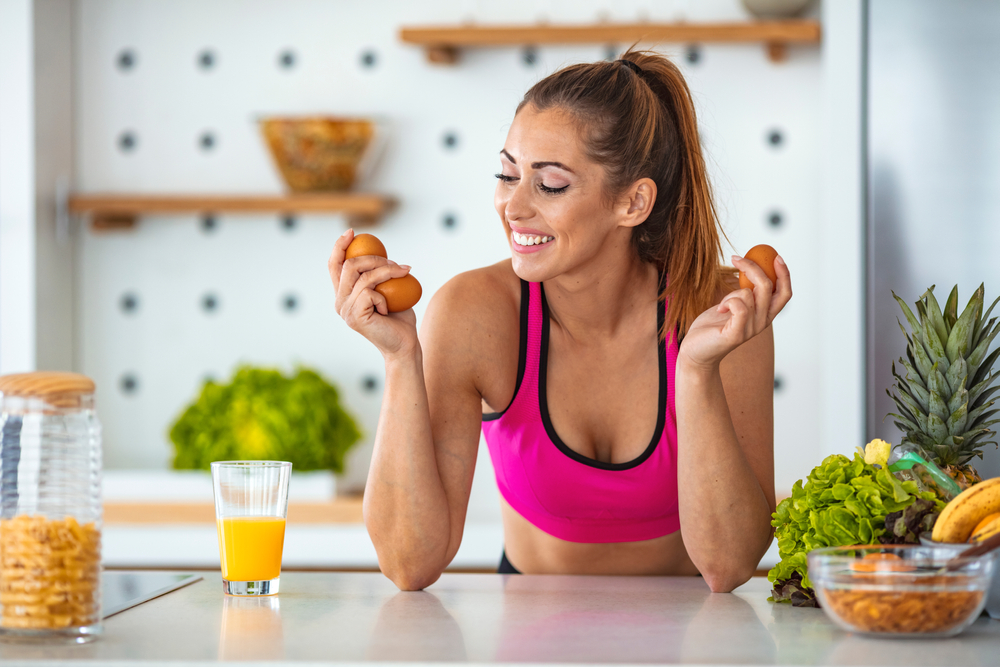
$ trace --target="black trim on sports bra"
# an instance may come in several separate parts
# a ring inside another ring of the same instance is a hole
[[[518,368],[515,389],[510,402],[501,412],[484,413],[481,421],[492,421],[498,419],[510,408],[518,394],[524,376],[526,365],[530,291],[530,285],[527,281],[521,280],[521,287],[519,353]]]
[[[583,455],[568,447],[557,434],[551,422],[547,400],[547,361],[549,342],[549,312],[543,285],[541,289],[542,323],[539,368],[539,405],[542,421],[549,437],[559,450],[572,459],[586,465],[604,470],[619,471],[633,468],[641,464],[649,458],[655,450],[665,427],[667,393],[668,385],[665,342],[660,342],[657,334],[659,370],[658,415],[655,429],[651,442],[640,456],[630,461],[622,463],[606,463]],[[663,303],[657,300],[657,333],[662,329],[665,316]]]

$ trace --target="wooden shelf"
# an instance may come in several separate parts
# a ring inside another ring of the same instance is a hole
[[[486,26],[467,25],[457,26],[404,27],[400,31],[401,41],[423,47],[430,61],[443,64],[456,64],[461,49],[466,48],[563,44],[623,44],[659,42],[684,43],[706,42],[729,43],[743,43],[758,42],[766,44],[771,61],[783,61],[787,44],[819,44],[821,37],[821,27],[819,21],[799,19],[725,23],[681,23],[659,24],[652,23],[576,25]]]
[[[89,215],[94,229],[106,230],[131,228],[139,216],[158,214],[212,213],[344,213],[355,227],[373,225],[397,205],[395,199],[383,195],[367,193],[325,193],[266,196],[165,195],[85,194],[70,195],[68,205],[69,211],[74,214]]]
[[[209,502],[105,502],[103,520],[105,524],[215,524],[215,505]],[[289,523],[300,524],[337,524],[362,522],[362,498],[358,496],[346,496],[327,502],[289,502],[287,518]]]

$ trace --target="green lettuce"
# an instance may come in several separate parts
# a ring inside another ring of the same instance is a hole
[[[779,549],[780,562],[767,574],[774,587],[773,600],[791,602],[797,606],[812,606],[813,591],[808,575],[806,554],[814,548],[878,543],[886,530],[886,515],[900,512],[920,498],[944,506],[931,491],[921,492],[915,481],[901,481],[886,468],[866,463],[861,455],[855,454],[853,460],[841,455],[829,456],[809,474],[804,485],[801,479],[793,485],[792,495],[779,503],[772,517]],[[796,591],[795,600],[785,592],[790,584]]]
[[[296,471],[322,470],[343,471],[345,453],[362,437],[355,420],[341,407],[337,389],[314,371],[300,367],[291,378],[276,370],[245,366],[239,368],[228,385],[206,380],[197,399],[185,408],[168,433],[175,449],[174,469],[209,469],[211,461],[228,460],[289,460]]]

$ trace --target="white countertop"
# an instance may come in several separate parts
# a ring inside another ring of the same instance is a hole
[[[758,577],[731,594],[712,594],[700,578],[543,576],[447,574],[424,592],[401,592],[380,573],[283,573],[280,595],[270,598],[231,598],[223,595],[218,570],[201,581],[107,619],[103,636],[92,644],[75,646],[0,645],[1,662],[82,660],[116,664],[149,663],[194,665],[225,660],[255,660],[273,663],[488,663],[793,665],[996,665],[1000,654],[1000,622],[982,617],[960,637],[943,640],[899,640],[866,638],[841,631],[818,609],[799,609],[767,602],[768,582]]]

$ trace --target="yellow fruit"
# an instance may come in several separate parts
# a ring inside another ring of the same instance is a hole
[[[965,490],[948,503],[936,521],[932,534],[933,541],[955,543],[967,542],[977,525],[988,515],[1000,511],[1000,477],[986,480]]]
[[[973,531],[969,541],[971,543],[981,542],[1000,532],[1000,513],[994,513],[979,523]]]

